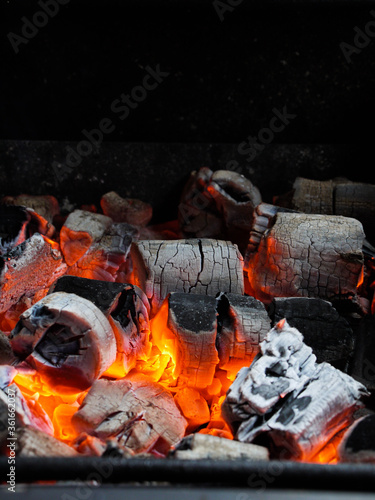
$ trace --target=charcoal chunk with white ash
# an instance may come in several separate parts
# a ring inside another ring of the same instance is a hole
[[[241,367],[248,366],[258,353],[260,344],[270,329],[270,319],[264,305],[259,301],[253,297],[229,293],[221,293],[218,298],[218,330],[216,342],[219,358],[219,367],[227,371],[232,374],[236,374]]]
[[[275,297],[315,297],[327,300],[354,300],[357,294],[357,288],[362,277],[364,261],[362,250],[364,235],[362,224],[355,219],[338,216],[278,212],[273,219],[271,227],[264,232],[255,251],[253,245],[249,247],[245,257],[245,292],[266,303],[270,302]]]
[[[365,387],[346,374],[326,363],[317,363],[311,348],[306,345],[300,332],[289,325],[284,318],[269,332],[261,345],[261,353],[249,368],[242,368],[228,391],[222,408],[223,416],[234,432],[239,441],[251,443],[261,434],[269,437],[274,447],[274,453],[282,458],[293,458],[297,460],[307,460],[313,456],[339,431],[352,422],[354,411],[363,406],[361,397],[369,394]]]
[[[12,306],[16,304],[23,298],[28,298],[32,299],[38,293],[46,294],[48,289],[57,278],[65,274],[67,267],[63,259],[58,244],[37,233],[33,236],[6,253],[0,256],[0,312],[5,312]]]
[[[170,392],[158,383],[130,378],[114,380],[108,380],[103,378],[94,383],[82,403],[79,409],[72,418],[72,422],[78,432],[85,432],[104,440],[115,438],[120,446],[136,453],[141,453],[153,450],[164,455],[181,440],[184,435],[187,424],[177,407]]]
[[[236,245],[231,242],[211,239],[183,239],[166,241],[158,240],[148,240],[133,243],[131,251],[131,257],[133,265],[134,283],[142,289],[150,301],[152,316],[156,313],[169,292],[180,292],[215,296],[218,292],[229,292],[243,295],[244,288],[243,279],[243,259]]]
[[[137,199],[123,198],[115,192],[111,191],[102,196],[100,203],[103,213],[111,218],[115,222],[124,222],[133,225],[142,227],[147,225],[150,221],[152,217],[152,205]]]
[[[55,229],[51,223],[50,223],[32,209],[24,206],[0,205],[0,255],[6,253],[29,238],[36,233],[42,234],[48,237],[52,237],[54,235]]]
[[[269,454],[268,449],[262,446],[240,442],[207,434],[194,433],[184,437],[170,453],[170,457],[178,459],[189,460],[207,459],[220,460],[269,460]]]
[[[179,220],[183,233],[188,237],[223,238],[230,240],[237,244],[241,250],[245,248],[246,243],[251,226],[254,208],[261,202],[261,196],[259,190],[247,178],[240,174],[229,170],[220,170],[213,172],[208,167],[203,167],[198,171],[193,171],[182,193],[179,208]]]
[[[18,323],[11,333],[10,338],[13,351],[20,361],[25,360],[36,369],[42,378],[50,387],[51,391],[59,393],[77,393],[89,388],[96,379],[112,365],[116,357],[116,343],[115,336],[108,320],[102,312],[91,302],[74,294],[55,292],[39,301],[21,315]]]

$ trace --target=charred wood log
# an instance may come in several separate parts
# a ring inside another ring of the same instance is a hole
[[[365,230],[366,236],[372,240],[375,236],[375,231],[373,226],[373,222],[375,214],[375,185],[353,182],[348,180],[339,178],[326,181],[321,181],[298,177],[294,183],[292,192],[286,197],[281,197],[275,201],[283,203],[289,207],[305,213],[310,213],[334,215],[340,215],[357,219],[362,222]]]
[[[253,297],[237,295],[229,293],[219,295],[218,302],[218,331],[216,343],[219,357],[219,367],[228,372],[228,376],[233,380],[239,369],[245,366],[249,366],[254,358],[259,353],[259,345],[270,329],[270,320],[264,305]]]
[[[375,316],[369,314],[368,316],[361,318],[355,329],[356,335],[356,342],[353,360],[350,367],[350,374],[366,386],[372,393],[375,389]],[[373,409],[375,402],[371,401]]]
[[[139,453],[154,450],[165,454],[182,439],[186,428],[186,422],[174,402],[171,394],[159,384],[153,382],[128,379],[109,380],[101,379],[94,383],[84,400],[80,408],[73,417],[72,421],[78,431],[94,435],[103,440],[115,437],[121,446],[134,452]]]
[[[125,376],[136,364],[137,360],[146,360],[151,347],[149,340],[150,331],[149,318],[149,312],[150,308],[148,300],[143,291],[134,285],[123,284],[123,290],[118,299],[117,304],[111,314],[110,321],[112,327],[116,338],[117,352],[116,361],[107,375],[112,373],[118,376]]]
[[[67,274],[85,278],[107,281],[115,281],[126,265],[126,261],[132,240],[138,232],[135,228],[125,223],[112,223],[112,219],[103,215],[84,211],[75,210],[68,218],[60,233],[61,247],[69,267]]]
[[[289,298],[275,298],[270,305],[269,312],[273,324],[278,323],[281,319],[286,318],[290,326],[297,328],[303,335],[305,343],[312,348],[318,362],[326,361],[343,370],[347,368],[349,361],[354,353],[355,341],[354,332],[346,319],[340,315],[330,302],[314,298],[306,298],[293,297]]]
[[[21,428],[17,434],[16,449],[16,456],[23,457],[64,457],[79,456],[79,454],[70,446],[48,434],[32,427],[28,426]]]
[[[23,242],[37,232],[51,238],[56,230],[49,222],[39,215],[32,209],[21,206],[16,206],[0,205],[0,255],[5,254]]]
[[[2,199],[2,203],[7,204],[5,205],[22,206],[27,207],[32,209],[38,214],[46,220],[49,224],[53,224],[54,217],[60,213],[59,203],[55,197],[50,195],[31,195],[23,194],[18,196],[7,196]]]
[[[152,336],[152,343],[156,345],[162,353],[168,353],[175,364],[173,372],[173,377],[176,385],[192,387],[198,389],[204,389],[211,385],[219,359],[216,347],[217,322],[216,301],[214,297],[202,295],[171,293],[166,299],[151,324]]]
[[[98,214],[80,210],[74,210],[68,217],[60,232],[60,239],[61,247],[65,260],[69,266],[72,266],[85,254],[92,244],[98,242],[113,223],[112,219],[104,215]]]
[[[218,460],[269,460],[269,454],[268,449],[262,446],[240,442],[206,434],[195,433],[184,437],[176,447],[168,454],[173,458],[187,460],[211,459]]]
[[[110,217],[115,222],[123,222],[137,226],[146,226],[150,221],[152,217],[152,209],[151,205],[142,201],[137,199],[123,198],[113,191],[102,196],[100,204],[104,214]]]
[[[245,254],[245,265],[247,264],[247,260],[252,257],[252,254],[257,251],[260,242],[263,235],[273,224],[273,220],[277,213],[281,213],[286,212],[291,213],[296,211],[285,208],[265,203],[261,203],[254,209],[253,218],[248,243]]]
[[[134,269],[134,283],[143,290],[150,301],[152,315],[158,310],[166,296],[171,292],[181,292],[195,294],[215,295],[220,292],[229,292],[243,295],[243,275],[242,264],[243,260],[237,246],[225,241],[204,239],[166,241],[156,240],[140,241],[132,245],[131,256]]]
[[[358,419],[357,421],[353,423],[345,433],[339,446],[338,449],[340,461],[345,462],[360,462],[375,463],[375,415],[371,414]]]
[[[271,438],[276,448],[276,452],[284,458],[291,457],[297,460],[306,460],[316,454],[333,436],[337,432],[351,423],[354,411],[363,405],[359,398],[369,394],[364,386],[327,363],[317,364],[311,348],[304,344],[302,335],[283,319],[270,331],[261,346],[261,356],[248,368],[241,368],[235,381],[230,388],[222,408],[223,416],[234,431],[237,439],[243,442],[253,442],[256,437],[265,433]]]
[[[102,312],[91,302],[74,294],[59,292],[47,296],[22,314],[18,323],[12,332],[10,338],[13,351],[20,361],[26,359],[30,365],[36,369],[44,381],[49,385],[52,392],[64,394],[77,393],[86,389],[116,360],[116,340],[110,324]]]
[[[316,297],[328,300],[354,299],[357,290],[363,271],[363,258],[362,247],[364,235],[361,223],[354,219],[338,216],[312,215],[293,213],[279,213],[274,217],[272,226],[263,235],[257,250],[246,255],[245,276],[245,292],[267,303],[275,297]]]
[[[182,194],[179,209],[179,218],[182,229],[186,236],[229,239],[238,245],[240,249],[246,248],[248,233],[251,227],[254,207],[261,203],[261,196],[259,190],[246,178],[242,175],[232,171],[220,170],[213,172],[206,167],[202,167],[198,172],[193,172]]]
[[[66,275],[61,277],[53,284],[49,290],[48,294],[59,292],[72,293],[90,301],[104,313],[107,317],[115,307],[116,307],[121,294],[129,285],[124,284],[97,280],[74,276]]]
[[[67,267],[63,260],[57,243],[47,239],[39,234],[34,234],[33,236],[0,257],[0,312],[6,311],[13,305],[18,303],[23,297],[32,298],[39,292],[46,294],[48,289],[55,280],[66,272]]]

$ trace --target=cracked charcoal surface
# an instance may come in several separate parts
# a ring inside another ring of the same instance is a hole
[[[110,324],[102,312],[91,302],[74,294],[58,292],[47,296],[22,314],[10,337],[13,350],[20,359],[25,359],[41,373],[48,384],[58,390],[65,392],[78,392],[88,388],[114,361],[116,357],[116,340]]]
[[[111,380],[101,379],[94,383],[72,421],[78,431],[95,435],[103,439],[115,437],[120,445],[137,452],[146,451],[153,447],[160,438],[166,443],[168,449],[179,442],[184,435],[187,424],[174,402],[173,397],[166,389],[159,384],[153,382],[128,379]]]
[[[349,376],[336,369],[327,363],[318,364],[311,348],[304,344],[302,335],[298,330],[289,326],[286,320],[282,320],[269,332],[261,346],[261,356],[255,360],[249,368],[242,368],[228,391],[227,396],[222,408],[224,418],[235,432],[235,437],[241,441],[251,443],[259,435],[265,433],[269,435],[282,458],[291,457],[298,460],[306,460],[316,454],[337,432],[351,423],[354,411],[363,405],[359,398],[369,394],[364,386]]]
[[[248,277],[246,284],[246,292],[265,302],[269,302],[275,297],[317,297],[329,300],[354,297],[363,267],[362,247],[364,236],[362,224],[357,220],[340,216],[311,215],[295,213],[279,213],[275,216],[273,226],[263,234],[258,249],[250,255],[247,255],[246,270]]]
[[[180,292],[215,296],[218,292],[229,292],[243,295],[244,290],[243,279],[243,259],[236,245],[226,241],[211,239],[184,239],[166,241],[156,240],[140,241],[132,245],[131,255],[133,263],[136,285],[143,289],[150,301],[152,313],[156,312],[169,292]]]

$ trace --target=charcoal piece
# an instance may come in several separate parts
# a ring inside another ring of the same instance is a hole
[[[219,295],[218,302],[218,331],[216,343],[219,357],[219,367],[227,371],[231,379],[233,380],[239,369],[245,366],[249,366],[259,351],[259,345],[270,328],[270,321],[264,305],[259,301],[252,297],[227,293]]]
[[[37,370],[43,380],[49,385],[52,392],[66,394],[81,392],[89,387],[103,372],[109,368],[116,358],[116,342],[114,334],[108,320],[100,310],[91,302],[74,294],[59,292],[47,296],[35,304],[21,315],[19,321],[10,336],[12,348],[19,360],[25,360]]]
[[[268,449],[262,446],[240,442],[206,434],[195,433],[184,437],[170,453],[170,457],[178,459],[187,460],[211,459],[218,460],[269,460],[269,454]]]
[[[9,205],[22,206],[32,209],[52,225],[54,217],[60,213],[59,203],[55,197],[50,195],[31,195],[23,194],[14,197],[12,196],[7,196],[2,199],[2,203]]]
[[[48,289],[55,280],[66,272],[67,267],[63,260],[58,244],[37,233],[33,236],[0,257],[0,312],[4,312],[9,309],[12,305],[16,304],[24,297],[32,299],[38,292],[42,292],[47,293]]]
[[[375,236],[375,231],[373,222],[375,214],[375,185],[350,181],[344,178],[339,178],[323,181],[297,177],[294,183],[292,192],[287,196],[283,196],[275,200],[280,203],[284,200],[284,204],[289,207],[305,213],[309,213],[335,215],[340,215],[357,219],[363,224],[366,235],[372,242]]]
[[[193,172],[182,194],[179,207],[179,219],[182,230],[186,236],[217,238],[224,238],[232,241],[238,245],[240,250],[245,249],[252,220],[254,207],[261,203],[261,196],[259,190],[253,185],[249,179],[238,173],[226,170],[220,170],[213,172],[206,167],[202,167],[198,172]]]
[[[16,376],[18,372],[16,368],[14,366],[3,364],[4,365],[0,365],[0,389],[3,390],[7,388],[13,381],[14,377]]]
[[[128,379],[111,380],[101,379],[95,382],[84,399],[81,406],[72,418],[72,422],[78,432],[85,432],[98,437],[103,440],[115,437],[120,445],[137,453],[153,450],[165,454],[183,438],[187,424],[174,402],[171,394],[161,385],[153,382]]]
[[[97,307],[107,316],[116,306],[121,293],[128,287],[128,285],[120,283],[109,282],[67,275],[61,277],[53,284],[49,290],[48,294],[59,292],[72,293],[91,301]]]
[[[363,272],[363,259],[362,247],[364,239],[362,224],[357,220],[340,216],[335,216],[293,213],[277,213],[273,220],[272,226],[263,235],[256,251],[246,255],[245,271],[246,275],[245,292],[257,298],[263,302],[268,303],[275,297],[315,297],[327,300],[355,300],[358,286]]]
[[[116,338],[117,352],[116,361],[113,366],[113,373],[117,376],[125,376],[135,365],[138,360],[146,360],[150,349],[149,336],[150,332],[149,317],[149,302],[143,291],[134,285],[123,284],[123,290],[119,296],[116,306],[112,312],[110,322]]]
[[[94,213],[81,210],[74,210],[67,218],[63,227],[61,228],[60,235],[61,248],[65,259],[68,265],[71,266],[77,262],[86,252],[92,244],[100,240],[106,231],[113,223],[112,219],[104,215]]]
[[[296,211],[285,208],[265,203],[261,203],[255,207],[247,245],[244,258],[245,264],[247,264],[248,260],[257,249],[263,235],[273,224],[273,219],[277,213],[284,213],[282,212],[292,213]]]
[[[142,201],[137,199],[123,198],[113,191],[102,196],[100,203],[103,213],[111,218],[115,222],[123,222],[137,226],[146,226],[150,221],[152,217],[152,209],[151,205]]]
[[[113,223],[106,229],[98,240],[92,242],[80,258],[72,265],[68,269],[67,274],[85,278],[112,282],[116,281],[124,281],[120,278],[127,268],[127,259],[131,243],[134,237],[138,234],[135,228],[125,223]]]
[[[166,241],[156,240],[140,241],[132,244],[131,257],[134,268],[134,283],[143,290],[150,301],[152,316],[156,313],[166,296],[171,292],[181,292],[195,294],[215,295],[220,292],[227,292],[243,294],[243,271],[242,267],[243,259],[236,245],[226,241],[206,239],[192,239],[188,240],[174,240]]]
[[[16,451],[16,457],[68,457],[79,456],[79,454],[70,446],[48,434],[32,427],[28,426],[22,428],[17,432]]]
[[[204,424],[207,424],[210,420],[210,412],[207,401],[200,393],[199,391],[190,387],[183,387],[178,390],[174,396],[174,400],[188,424],[187,432],[192,432]]]
[[[168,353],[171,357],[175,364],[173,375],[176,385],[187,386],[199,389],[206,389],[212,382],[219,359],[216,347],[217,322],[216,301],[214,297],[203,295],[176,293],[169,294],[151,324],[152,336],[152,343],[156,345],[162,353]]]
[[[53,425],[49,417],[42,407],[37,401],[31,400],[27,401],[15,383],[11,383],[0,389],[0,448],[5,448],[9,437],[14,435],[18,437],[19,430],[27,426],[32,427],[48,434],[53,435],[54,430]],[[8,381],[2,373],[2,385],[13,380],[14,373],[8,373]],[[14,434],[9,434],[10,429]]]
[[[82,433],[73,441],[72,446],[78,453],[89,456],[102,456],[105,452],[107,447],[105,442],[98,438],[94,436],[89,435],[85,433]]]
[[[355,343],[355,339],[353,331],[347,320],[339,314],[330,302],[315,298],[296,297],[282,298],[278,297],[273,300],[269,308],[269,313],[274,325],[281,319],[286,318],[290,326],[297,328],[303,335],[305,343],[312,348],[318,362],[326,361],[343,370],[347,365],[354,352]]]
[[[341,462],[360,462],[375,463],[375,415],[371,414],[358,419],[351,425],[345,433],[339,446],[338,451],[339,457]]]
[[[5,254],[37,232],[51,238],[55,231],[54,227],[33,210],[22,206],[0,205],[0,255]]]
[[[370,395],[365,387],[357,381],[326,363],[318,364],[311,348],[306,345],[300,332],[289,326],[284,318],[269,332],[261,345],[261,354],[249,368],[242,368],[228,392],[222,408],[223,417],[232,428],[237,439],[242,442],[253,442],[260,434],[265,434],[271,438],[278,453],[284,458],[293,458],[297,460],[307,460],[314,456],[334,435],[352,422],[354,412],[363,405],[360,397]]]

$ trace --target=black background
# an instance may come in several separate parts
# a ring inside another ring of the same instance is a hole
[[[71,0],[44,28],[15,54],[7,37],[9,32],[21,34],[23,15],[30,19],[41,9],[36,1],[0,0],[1,73],[0,82],[0,139],[82,140],[82,130],[96,128],[101,119],[111,115],[110,108],[112,101],[141,83],[147,65],[161,67],[170,76],[137,107],[125,121],[116,121],[116,130],[105,140],[127,142],[201,142],[238,143],[268,125],[274,108],[284,108],[298,116],[275,140],[281,143],[354,143],[366,145],[374,139],[375,87],[375,45],[374,40],[348,63],[340,47],[341,42],[353,43],[355,25],[362,29],[371,18],[371,2],[359,1],[302,0],[293,2],[281,0],[245,0],[231,12],[225,12],[222,23],[211,0],[105,0],[99,1]]]

